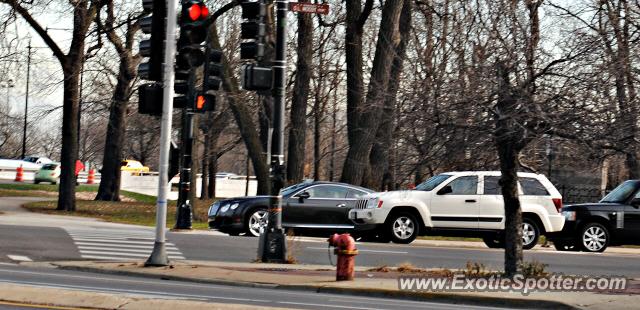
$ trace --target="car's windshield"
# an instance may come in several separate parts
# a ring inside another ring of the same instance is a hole
[[[416,186],[415,190],[426,191],[430,191],[432,190],[446,180],[451,177],[451,175],[443,174],[435,176],[434,176],[429,179],[426,181]]]
[[[629,199],[629,198],[636,190],[636,186],[634,182],[628,181],[623,183],[617,187],[611,192],[603,198],[600,202],[607,203],[619,203],[624,202]]]
[[[57,167],[57,165],[55,164],[47,164],[42,167],[43,170],[55,170]]]

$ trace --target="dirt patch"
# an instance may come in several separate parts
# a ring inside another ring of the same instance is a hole
[[[96,193],[94,192],[76,192],[76,199],[81,200],[94,200],[96,196]]]

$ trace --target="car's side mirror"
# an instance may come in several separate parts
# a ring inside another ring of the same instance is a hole
[[[640,198],[633,198],[630,203],[630,205],[636,208],[639,208],[640,206]]]
[[[305,191],[297,195],[298,198],[300,202],[302,202],[306,199],[309,199],[310,198],[310,194],[307,192]]]
[[[448,185],[444,187],[437,192],[438,195],[444,195],[452,193],[453,191],[451,186]]]

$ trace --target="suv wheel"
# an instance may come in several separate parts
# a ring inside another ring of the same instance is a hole
[[[537,243],[539,239],[540,235],[540,230],[536,222],[528,218],[523,218],[522,231],[523,245],[523,249],[530,249],[534,247]]]
[[[607,228],[601,224],[597,223],[589,223],[582,228],[579,238],[580,245],[583,250],[589,252],[603,252],[607,247],[610,241],[610,236]]]
[[[407,212],[399,212],[401,213],[392,214],[389,218],[386,225],[386,233],[394,243],[408,244],[415,240],[418,234],[419,230],[419,224],[416,217],[412,214]]]
[[[487,247],[492,248],[504,248],[504,237],[498,234],[494,234],[496,235],[492,235],[483,237],[483,240]]]
[[[250,236],[259,237],[262,232],[266,229],[267,225],[268,217],[268,210],[261,208],[260,209],[256,209],[251,212],[246,221],[246,233]]]

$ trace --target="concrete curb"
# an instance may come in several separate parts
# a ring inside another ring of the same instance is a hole
[[[188,277],[174,276],[170,276],[137,272],[116,270],[83,266],[62,266],[51,263],[59,269],[106,274],[133,276],[157,279],[232,286],[241,287],[260,288],[264,288],[305,291],[320,293],[327,293],[345,295],[352,295],[370,297],[397,297],[407,300],[437,302],[447,302],[455,304],[462,304],[474,306],[489,306],[519,308],[554,309],[565,309],[570,310],[581,309],[561,302],[536,299],[506,298],[500,297],[469,295],[465,294],[400,291],[383,289],[355,288],[329,286],[295,285],[249,282],[233,281],[229,281],[221,279],[197,279]]]

